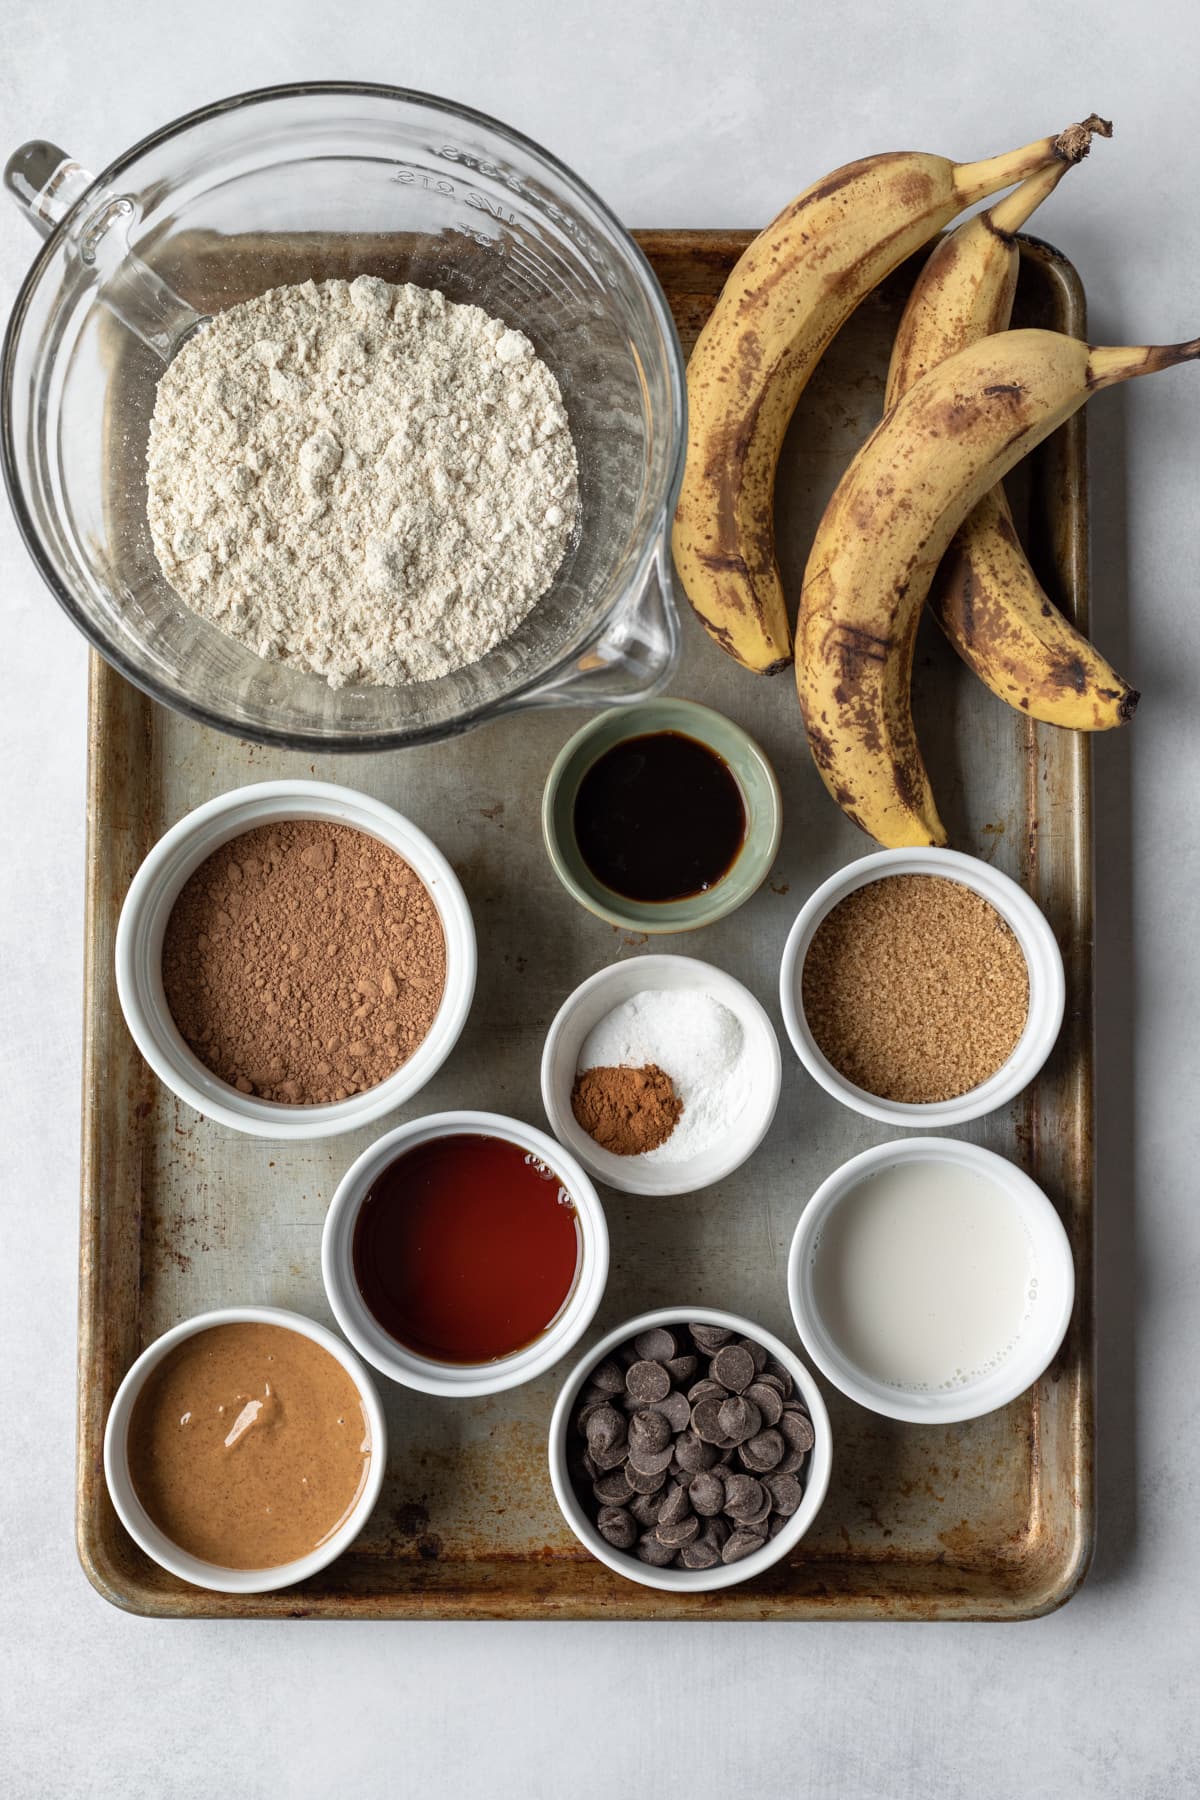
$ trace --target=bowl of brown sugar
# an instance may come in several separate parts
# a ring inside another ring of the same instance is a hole
[[[196,809],[165,834],[138,869],[122,909],[116,944],[117,985],[123,1013],[138,1048],[163,1083],[197,1111],[237,1130],[268,1138],[314,1138],[346,1132],[373,1121],[412,1097],[447,1059],[462,1030],[473,995],[476,967],[475,932],[465,895],[447,859],[423,832],[384,803],[364,793],[319,781],[268,782],[232,791]]]
[[[831,1096],[862,1114],[888,1124],[941,1130],[983,1116],[1012,1100],[1041,1070],[1059,1034],[1065,1005],[1065,980],[1061,954],[1050,924],[1031,898],[1010,878],[979,859],[942,848],[879,851],[846,866],[818,888],[801,911],[788,937],[781,968],[781,1009],[790,1041],[810,1074]]]

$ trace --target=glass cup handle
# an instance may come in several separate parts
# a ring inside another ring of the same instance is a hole
[[[673,595],[667,535],[662,533],[641,588],[628,595],[608,623],[601,637],[581,653],[571,668],[498,710],[507,711],[532,706],[584,705],[593,706],[625,704],[649,698],[661,691],[673,675],[679,656],[679,622]]]
[[[58,146],[45,140],[33,140],[19,147],[9,158],[4,171],[4,185],[41,236],[47,237],[74,214],[66,228],[78,260],[100,280],[99,300],[166,364],[186,339],[206,318],[191,307],[128,246],[128,227],[137,209],[129,196],[100,195],[89,211],[78,204],[94,185],[95,177]]]

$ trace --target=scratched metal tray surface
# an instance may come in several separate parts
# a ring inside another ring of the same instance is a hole
[[[566,1364],[517,1392],[454,1404],[381,1383],[391,1431],[388,1475],[378,1507],[357,1546],[318,1578],[285,1592],[253,1598],[202,1593],[159,1570],[126,1537],[106,1496],[101,1453],[104,1422],[119,1379],[142,1347],[180,1318],[228,1302],[278,1303],[329,1321],[318,1269],[322,1219],[339,1176],[372,1136],[404,1117],[465,1105],[544,1122],[537,1079],[543,1035],[564,996],[598,967],[654,948],[705,957],[747,983],[769,1009],[785,1048],[783,1093],[773,1130],[747,1167],[703,1193],[650,1201],[602,1190],[612,1237],[612,1273],[593,1339],[636,1312],[659,1305],[729,1306],[796,1343],[784,1289],[787,1246],[805,1200],[830,1169],[889,1132],[839,1107],[807,1078],[781,1032],[776,977],[786,933],[804,897],[833,869],[873,847],[840,816],[809,764],[792,678],[756,679],[723,658],[687,614],[674,692],[717,707],[753,730],[778,770],[786,811],[781,856],[762,890],[735,915],[696,934],[647,941],[618,932],[579,909],[555,881],[539,837],[539,794],[553,756],[581,720],[575,711],[522,714],[440,745],[381,756],[317,759],[265,750],[204,729],[150,702],[96,657],[91,668],[79,1393],[78,1544],[89,1579],[114,1604],[156,1616],[617,1619],[1025,1618],[1062,1604],[1085,1574],[1093,1538],[1091,886],[1088,751],[1085,739],[1034,725],[994,700],[923,626],[915,675],[919,724],[951,841],[1014,875],[1048,912],[1065,955],[1069,998],[1061,1041],[1040,1079],[1008,1109],[963,1131],[1025,1167],[1049,1192],[1071,1236],[1079,1282],[1075,1313],[1061,1352],[1041,1382],[1001,1412],[970,1424],[919,1429],[875,1417],[827,1388],[834,1437],[832,1482],[824,1509],[796,1553],[761,1579],[711,1596],[658,1593],[621,1580],[581,1550],[558,1514],[546,1470],[546,1425]],[[477,922],[481,974],[470,1022],[450,1062],[413,1102],[374,1130],[308,1147],[257,1142],[205,1121],[156,1084],[128,1039],[115,994],[112,951],[118,910],[134,868],[163,830],[202,800],[240,783],[299,774],[353,784],[385,799],[433,834],[459,871]],[[877,419],[890,338],[913,271],[906,268],[865,304],[832,347],[801,404],[780,472],[781,562],[794,593],[818,513],[847,459]],[[1077,417],[1039,452],[1013,494],[1040,573],[1051,593],[1079,619],[1086,614],[1086,511],[1083,425]],[[688,348],[747,237],[739,232],[641,233]],[[1083,336],[1083,298],[1075,272],[1051,249],[1024,243],[1018,316]],[[310,242],[273,279],[344,272]],[[222,296],[236,260],[222,256]]]

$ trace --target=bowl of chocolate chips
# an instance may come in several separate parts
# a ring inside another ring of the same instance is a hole
[[[804,1536],[824,1501],[832,1468],[829,1418],[815,1379],[780,1339],[739,1315],[710,1309],[661,1309],[625,1322],[589,1351],[562,1388],[551,1420],[549,1449],[550,1475],[560,1509],[581,1544],[616,1573],[644,1585],[675,1592],[706,1592],[751,1580],[788,1556]]]

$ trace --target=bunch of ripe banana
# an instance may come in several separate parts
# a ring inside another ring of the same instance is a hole
[[[796,674],[809,744],[825,784],[850,817],[887,847],[946,842],[912,723],[910,685],[917,625],[926,598],[956,650],[995,693],[1031,717],[1076,729],[1106,729],[1130,718],[1139,697],[1052,605],[1021,550],[999,480],[1100,388],[1200,355],[1200,341],[1166,347],[1096,348],[1054,332],[1008,329],[1020,256],[1013,236],[1108,124],[1094,116],[1053,138],[971,165],[913,152],[872,157],[830,175],[793,201],[743,253],[695,347],[688,370],[689,449],[673,539],[676,568],[692,605],[716,642],[749,670],[770,675],[793,660],[787,608],[774,553],[773,502],[776,465],[788,422],[823,350],[863,297],[966,207],[1006,187],[1014,191],[940,241],[918,279],[899,326],[888,378],[885,416],[849,466],[818,527],[803,582],[796,628]]]

